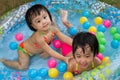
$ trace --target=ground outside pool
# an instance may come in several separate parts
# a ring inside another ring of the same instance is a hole
[[[63,9],[68,10],[68,18],[69,22],[71,22],[78,31],[86,31],[94,33],[97,37],[100,45],[99,48],[99,52],[104,56],[103,60],[102,60],[104,64],[101,65],[94,69],[90,71],[86,71],[81,74],[74,76],[74,80],[120,80],[120,27],[119,29],[120,23],[120,10],[112,6],[97,0],[35,0],[35,1],[22,5],[17,8],[10,11],[6,14],[0,18],[0,58],[5,58],[11,60],[17,60],[18,55],[17,54],[17,47],[21,41],[22,41],[28,38],[33,32],[27,27],[24,16],[28,8],[35,4],[42,4],[46,6],[54,17],[57,25],[60,30],[65,34],[71,37],[71,34],[69,34],[67,28],[62,24],[60,14],[60,9]],[[66,72],[66,65],[65,63],[53,58],[48,59],[44,59],[37,56],[32,56],[31,59],[29,69],[23,71],[15,70],[3,65],[4,64],[0,63],[0,80],[60,80],[65,79],[65,75],[63,78],[63,76]],[[54,62],[54,68],[51,69],[50,65],[50,63],[48,67],[48,62],[49,60],[53,62]],[[59,50],[53,47],[53,43],[49,44],[54,50],[59,51]],[[73,76],[69,73],[67,73],[68,78]],[[112,62],[104,62],[109,59]]]

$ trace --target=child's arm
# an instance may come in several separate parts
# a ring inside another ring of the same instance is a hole
[[[74,71],[74,66],[75,64],[73,58],[69,60],[68,63],[67,71],[69,71],[73,73]]]
[[[64,34],[56,27],[54,27],[54,32],[57,37],[62,41],[72,46],[72,43],[73,39],[69,37]]]
[[[75,35],[80,31],[70,23],[67,18],[68,16],[68,11],[64,10],[59,11],[61,12],[61,16],[63,24],[68,28],[68,33],[72,35],[73,36]]]
[[[68,63],[68,61],[69,57],[65,57],[60,54],[52,49],[44,40],[43,37],[39,37],[37,40],[37,42],[40,46],[40,47],[43,51],[47,53],[51,56],[60,60],[62,60],[67,63]]]
[[[68,16],[68,11],[64,10],[60,10],[61,15],[63,24],[69,29],[72,25],[68,20],[67,18]]]

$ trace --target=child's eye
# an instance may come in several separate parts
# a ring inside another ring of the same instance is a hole
[[[77,56],[75,57],[80,58],[82,56]]]
[[[42,21],[38,20],[37,23],[40,23]]]
[[[88,55],[86,55],[86,57],[91,57]]]
[[[45,20],[47,16],[44,16],[44,18]]]

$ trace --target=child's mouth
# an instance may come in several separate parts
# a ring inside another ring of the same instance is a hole
[[[80,64],[80,67],[85,69],[86,67],[87,69],[87,64]]]

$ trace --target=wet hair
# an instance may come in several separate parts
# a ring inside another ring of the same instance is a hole
[[[32,22],[32,18],[37,17],[35,16],[40,15],[41,11],[43,11],[43,10],[47,12],[52,23],[52,17],[50,13],[46,7],[40,4],[35,4],[37,5],[34,5],[30,8],[27,10],[25,17],[26,22],[28,26],[32,31],[36,31],[35,27],[34,29],[32,25],[31,27]]]
[[[81,47],[83,51],[83,53],[85,53],[85,49],[84,51],[86,45],[89,45],[91,49],[91,50],[94,54],[93,53],[94,57],[97,53],[98,55],[99,49],[99,44],[97,39],[95,35],[91,33],[87,32],[81,32],[79,33],[74,36],[72,45],[73,51],[73,55],[75,58],[75,52],[78,47]]]

